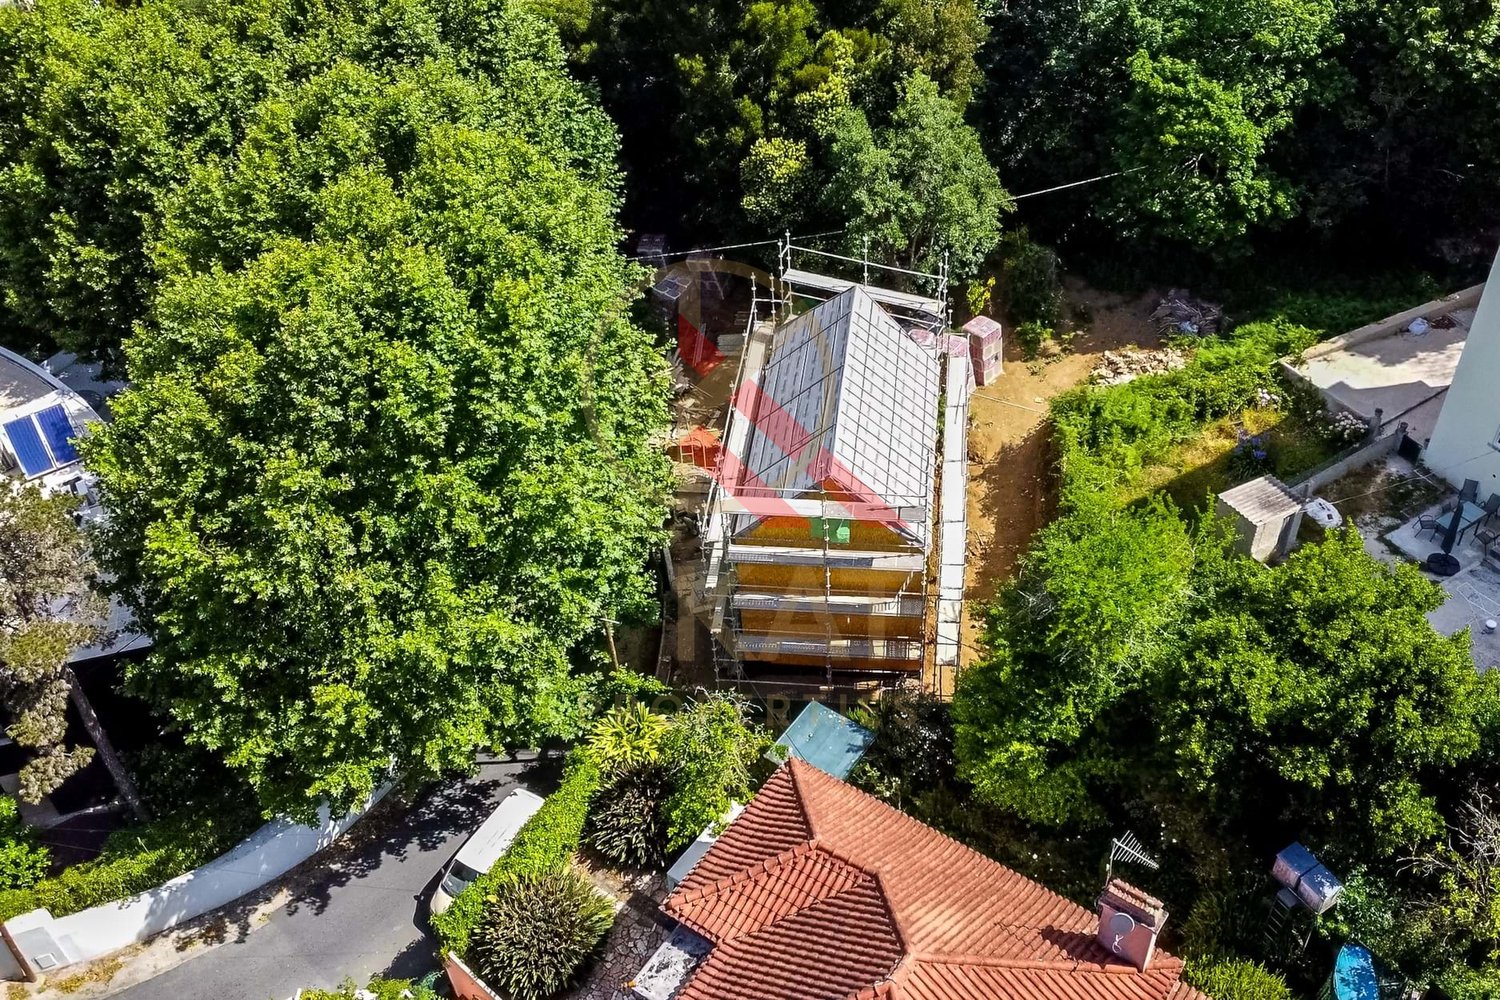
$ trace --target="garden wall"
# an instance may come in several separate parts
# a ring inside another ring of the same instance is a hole
[[[326,805],[320,811],[317,825],[300,825],[281,817],[268,823],[220,858],[143,893],[56,919],[45,909],[34,910],[6,921],[3,926],[18,951],[36,972],[45,972],[100,957],[146,939],[228,903],[260,887],[331,844],[382,798],[390,786],[381,787],[362,807],[335,821],[330,818]],[[16,975],[25,971],[0,969]]]
[[[1309,498],[1316,491],[1342,478],[1350,473],[1394,452],[1404,435],[1406,425],[1402,424],[1393,432],[1336,456],[1334,460],[1315,469],[1296,482],[1289,485],[1289,489],[1305,498]]]

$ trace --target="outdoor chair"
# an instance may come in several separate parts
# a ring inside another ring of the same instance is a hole
[[[1415,532],[1419,534],[1421,531],[1428,530],[1435,531],[1438,526],[1438,520],[1437,516],[1429,514],[1423,514],[1418,517]]]
[[[1495,531],[1483,528],[1476,530],[1476,537],[1486,551],[1498,539],[1500,539],[1500,531]]]
[[[1459,504],[1458,499],[1450,496],[1443,500],[1439,510],[1440,514],[1452,512]]]
[[[1487,522],[1498,513],[1500,513],[1500,493],[1492,493],[1484,504],[1483,508],[1485,512],[1484,520]]]
[[[1477,493],[1479,485],[1478,480],[1470,479],[1466,479],[1460,491],[1459,496],[1460,502],[1477,502]]]

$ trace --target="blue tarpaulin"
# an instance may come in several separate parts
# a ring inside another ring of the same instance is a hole
[[[874,740],[874,734],[814,700],[806,706],[775,743],[786,749],[786,756],[795,756],[839,779],[845,778]]]

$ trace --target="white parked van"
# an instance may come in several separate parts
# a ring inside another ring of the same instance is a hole
[[[504,853],[527,820],[538,811],[544,800],[530,791],[518,789],[509,794],[488,818],[469,838],[446,867],[431,900],[430,909],[433,914],[441,914],[466,887],[490,869]]]

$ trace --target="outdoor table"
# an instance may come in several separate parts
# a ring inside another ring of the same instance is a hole
[[[1457,509],[1437,519],[1437,525],[1446,532],[1452,525],[1452,519],[1458,516],[1458,536],[1462,541],[1465,532],[1486,518],[1488,512],[1480,505],[1464,501]]]

